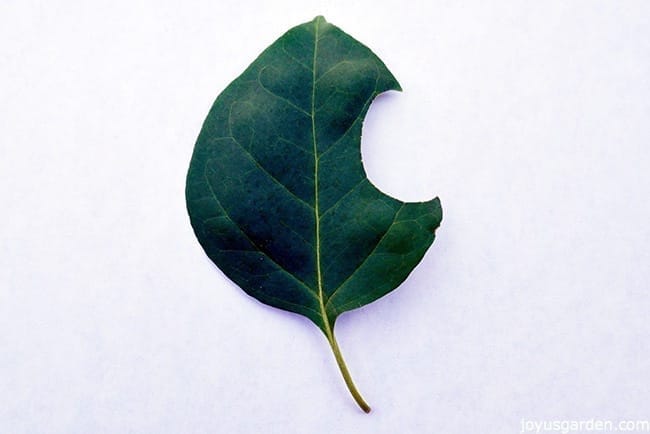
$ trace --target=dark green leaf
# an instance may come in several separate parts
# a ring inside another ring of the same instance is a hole
[[[369,411],[353,384],[337,345],[333,331],[335,320],[341,313],[368,304],[396,288],[419,262],[432,242],[442,216],[439,199],[418,203],[405,203],[383,194],[369,182],[362,166],[360,148],[362,122],[373,99],[381,92],[400,89],[399,84],[383,63],[367,47],[318,16],[313,21],[294,27],[269,47],[236,79],[220,94],[209,113],[196,143],[187,178],[186,195],[191,222],[198,239],[208,255],[224,273],[250,295],[264,303],[306,316],[324,332],[334,352],[347,384],[360,406]]]

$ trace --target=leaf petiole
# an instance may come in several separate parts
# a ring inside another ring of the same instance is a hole
[[[371,409],[369,405],[365,401],[356,387],[353,381],[350,373],[347,367],[333,332],[334,331],[327,326],[327,337],[339,368],[346,384],[352,396],[361,409],[366,413],[370,413]]]

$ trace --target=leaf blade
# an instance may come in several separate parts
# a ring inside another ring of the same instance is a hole
[[[431,244],[442,217],[439,199],[417,203],[406,203],[383,194],[368,180],[361,161],[360,146],[362,124],[371,102],[378,94],[388,90],[401,90],[398,82],[379,58],[366,47],[320,17],[291,29],[269,47],[218,96],[205,121],[196,143],[187,178],[186,195],[188,212],[196,235],[207,254],[223,272],[246,292],[263,303],[306,316],[325,333],[353,397],[366,412],[369,408],[354,386],[335,339],[333,329],[336,319],[341,313],[367,304],[393,290],[407,277]]]

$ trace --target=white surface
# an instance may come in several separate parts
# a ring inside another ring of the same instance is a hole
[[[521,419],[650,418],[650,266],[650,1],[420,2],[281,1],[1,1],[0,12],[0,433],[519,433]],[[340,318],[336,332],[356,383],[373,408],[371,416],[360,412],[349,397],[324,338],[307,320],[261,305],[236,288],[208,260],[194,239],[184,207],[184,176],[199,128],[216,95],[282,32],[321,14],[375,50],[400,81],[405,92],[381,96],[369,112],[362,148],[369,177],[386,192],[407,201],[440,196],[445,217],[433,247],[403,287],[378,302]]]

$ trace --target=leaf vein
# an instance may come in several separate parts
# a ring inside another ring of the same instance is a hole
[[[390,230],[396,222],[398,214],[403,208],[405,204],[403,202],[400,207],[396,212],[393,218],[393,220],[377,243],[372,250],[347,278],[330,294],[326,303],[326,308],[329,306],[333,298],[344,285],[351,280],[375,252]]]
[[[310,67],[300,61],[286,49],[283,42],[281,49],[285,52],[285,54],[295,62],[306,69],[311,72],[312,70]]]
[[[330,212],[335,208],[339,206],[346,197],[348,196],[366,181],[368,179],[364,177],[356,184],[345,193],[334,203],[321,214],[320,217],[322,219]]]
[[[235,222],[226,209],[221,203],[217,197],[215,192],[211,184],[207,173],[209,164],[213,160],[207,159],[203,174],[203,175],[213,199],[223,212],[225,217],[233,223],[233,224],[240,232],[254,247],[274,264],[278,267],[278,269],[285,273],[302,286],[307,289],[309,293],[315,296],[313,289],[305,282],[297,277],[272,258],[269,253],[265,251]]]
[[[260,77],[262,73],[268,67],[266,66],[261,68],[258,74],[257,82],[260,86],[266,93],[279,99],[283,101],[287,104],[293,108],[309,117],[312,115],[303,109],[293,102],[286,98],[274,92],[263,84]]]
[[[314,209],[314,207],[303,199],[298,196],[294,193],[283,183],[263,166],[259,163],[248,149],[240,143],[236,137],[232,133],[230,113],[229,114],[228,121],[230,136],[222,137],[220,138],[228,138],[232,139],[235,143],[261,171],[266,174],[276,183],[280,186],[288,193],[296,199],[311,209]],[[231,111],[234,104],[234,101],[231,105]]]

